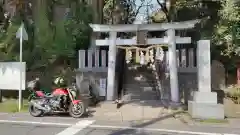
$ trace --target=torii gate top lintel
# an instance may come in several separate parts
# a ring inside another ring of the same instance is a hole
[[[90,26],[93,30],[95,32],[112,32],[110,31],[119,32],[126,32],[143,31],[158,31],[172,29],[178,30],[189,29],[194,28],[197,23],[201,21],[198,19],[196,20],[187,21],[179,22],[163,23],[143,24],[117,24],[113,25],[97,24],[90,24]]]

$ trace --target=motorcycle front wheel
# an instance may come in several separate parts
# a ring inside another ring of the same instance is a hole
[[[32,115],[34,117],[38,117],[42,116],[44,112],[41,110],[40,110],[37,108],[32,104],[30,104],[29,107],[29,111],[30,115]]]
[[[69,115],[74,118],[79,118],[85,114],[86,110],[86,109],[83,102],[78,102],[80,103],[76,104],[71,103],[69,107]]]

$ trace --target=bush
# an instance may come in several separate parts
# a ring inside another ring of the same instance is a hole
[[[238,85],[233,85],[235,86],[230,86],[228,89],[227,87],[226,98],[230,98],[235,104],[240,104],[240,86]]]

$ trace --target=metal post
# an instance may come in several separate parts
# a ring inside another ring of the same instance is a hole
[[[20,59],[19,57],[20,61],[20,66],[21,64],[20,69],[20,81],[19,96],[19,108],[18,108],[20,112],[22,105],[22,70],[23,72],[22,65],[22,49],[23,35],[23,24],[20,29],[20,57],[19,55]]]

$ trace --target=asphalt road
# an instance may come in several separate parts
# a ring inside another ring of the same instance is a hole
[[[4,115],[0,115],[0,135],[240,135],[240,128],[232,127],[217,127],[201,126],[179,125],[173,125],[157,123],[153,124],[139,123],[130,123],[118,122],[102,121],[91,119],[85,118],[87,119],[76,119],[69,117],[38,117],[40,118],[31,117],[28,115],[11,115],[8,114]]]
[[[204,128],[202,132],[194,132],[183,130],[179,130],[179,132],[176,130],[168,132],[168,131],[153,131],[137,129],[128,129],[112,127],[101,127],[101,125],[96,125],[97,127],[86,127],[82,125],[79,125],[75,127],[74,126],[60,125],[50,125],[44,124],[18,123],[0,123],[0,135],[238,135],[236,134],[220,134],[222,133],[215,134],[217,133],[204,132]]]
[[[42,125],[38,125],[22,124],[15,124],[3,123],[1,124],[0,125],[0,134],[3,135],[57,135],[61,133],[63,133],[64,135],[74,135],[70,132],[63,132],[67,129],[66,127]],[[129,129],[106,129],[108,128],[103,129],[93,128],[89,127],[77,132],[75,135],[179,135],[187,135],[189,134],[170,133],[165,132],[147,131],[141,131]]]
[[[5,124],[0,124],[0,134],[3,135],[55,135],[65,129],[60,127],[55,127],[51,126],[51,127],[44,125],[35,125],[19,124],[15,124],[3,123]]]

